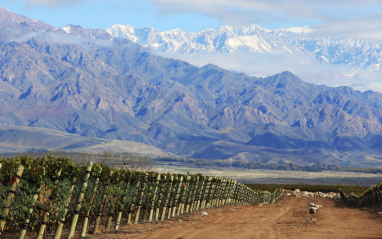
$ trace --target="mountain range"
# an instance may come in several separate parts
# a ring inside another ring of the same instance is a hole
[[[85,148],[106,142],[94,142],[97,138],[109,143],[127,141],[145,144],[147,152],[190,157],[234,160],[238,159],[264,163],[276,162],[305,164],[330,163],[345,165],[379,166],[382,159],[379,155],[382,150],[382,93],[370,91],[361,92],[348,87],[331,87],[306,83],[289,71],[263,78],[229,71],[212,64],[200,68],[183,61],[155,55],[147,48],[125,38],[113,37],[107,31],[88,29],[71,25],[59,29],[0,8],[1,32],[0,59],[0,126],[0,150],[6,150],[6,145],[22,148],[23,138],[29,138],[37,129],[42,132],[52,130],[61,131],[66,141],[69,134],[81,136],[81,140],[63,144],[55,143],[54,149],[86,150]],[[283,47],[275,43],[280,51],[298,49],[290,44]],[[47,141],[38,140],[35,145],[42,148]],[[26,147],[34,147],[30,139]],[[86,142],[87,137],[91,143],[74,143],[78,141]],[[302,49],[300,54],[311,54]],[[122,145],[118,150],[128,149]]]
[[[191,32],[187,33],[179,29],[177,29],[161,32],[152,27],[138,28],[132,26],[116,24],[105,30],[114,37],[125,38],[144,46],[152,49],[161,51],[187,54],[201,52],[224,53],[246,52],[261,53],[303,55],[314,58],[319,62],[337,65],[343,64],[348,66],[343,73],[345,77],[352,77],[369,68],[373,69],[380,70],[382,59],[382,44],[363,40],[343,37],[329,37],[317,35],[314,29],[306,26],[273,30],[269,30],[256,25],[238,27],[228,26],[222,26],[215,30],[211,29],[202,30],[196,33]]]

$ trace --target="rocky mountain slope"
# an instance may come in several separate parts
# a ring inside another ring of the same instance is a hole
[[[87,30],[71,27],[63,30],[59,41],[52,37],[50,32],[35,31],[27,37],[12,40],[13,35],[2,34],[5,40],[0,46],[0,125],[7,125],[46,128],[87,137],[140,142],[180,156],[235,160],[240,159],[259,162],[292,162],[304,164],[323,163],[332,163],[364,165],[379,165],[381,159],[378,155],[382,149],[382,94],[370,91],[360,92],[348,87],[335,88],[305,83],[289,71],[265,78],[254,77],[241,73],[234,73],[210,64],[199,68],[182,61],[160,57],[148,52],[146,48],[126,39],[116,38],[105,42],[102,32],[96,37],[93,30],[88,29],[92,34],[85,34]],[[70,34],[78,34],[74,42]],[[20,131],[21,138],[25,135]]]
[[[130,152],[136,154],[141,154],[157,156],[169,156],[174,157],[178,156],[159,149],[152,146],[136,142],[119,140],[109,140],[82,136],[51,129],[35,127],[31,127],[7,125],[2,125],[0,128],[0,153],[18,153],[33,148],[42,149],[46,148],[52,150],[62,150],[77,151],[96,152],[101,153],[105,151]]]

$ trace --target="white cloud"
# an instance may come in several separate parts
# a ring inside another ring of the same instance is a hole
[[[375,13],[367,16],[347,19],[343,19],[331,21],[326,23],[314,26],[315,32],[321,36],[325,36],[334,37],[339,36],[348,37],[373,41],[382,42],[382,12],[378,13]]]
[[[211,63],[228,70],[239,72],[243,72],[249,75],[264,77],[277,74],[283,71],[289,71],[295,74],[306,82],[322,85],[334,86],[349,86],[361,91],[372,90],[382,92],[381,73],[378,69],[367,69],[361,72],[352,78],[344,75],[356,69],[356,67],[349,65],[336,65],[325,63],[318,63],[315,59],[308,56],[300,55],[283,54],[283,55],[260,53],[251,53],[247,52],[235,53],[200,53],[186,54],[162,52],[153,52],[164,57],[180,59],[188,62],[199,67],[206,65]]]
[[[378,7],[382,7],[382,2],[379,0],[366,0],[362,1],[356,0],[319,0],[321,1],[313,0],[237,0],[233,1],[229,0],[195,0],[191,1],[185,0],[149,0],[155,3],[158,10],[163,14],[186,12],[198,12],[217,19],[226,24],[234,24],[238,22],[242,25],[265,22],[270,20],[275,21],[287,21],[292,22],[296,20],[303,20],[307,19],[316,20],[324,20],[337,19],[339,15],[345,15],[349,13],[358,13],[371,8]]]
[[[70,35],[64,35],[59,33],[51,32],[41,33],[43,32],[31,32],[29,33],[13,39],[11,39],[8,41],[25,42],[29,40],[34,37],[40,38],[50,44],[67,44],[82,45],[82,40],[77,37],[78,36]]]
[[[41,6],[50,8],[54,8],[64,6],[73,6],[84,3],[88,2],[88,0],[23,0],[26,2],[26,6],[29,7]]]

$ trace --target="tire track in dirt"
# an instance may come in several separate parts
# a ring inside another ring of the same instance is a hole
[[[199,212],[181,217],[172,219],[171,221],[162,222],[137,226],[146,230],[146,233],[121,233],[115,234],[111,233],[106,236],[110,238],[162,238],[187,239],[196,238],[200,239],[229,238],[245,239],[252,238],[366,238],[382,238],[382,215],[358,209],[354,209],[344,208],[339,202],[332,199],[325,198],[288,197],[278,201],[274,205],[254,206],[227,206],[215,209],[207,209],[208,216],[202,217]],[[322,206],[315,215],[309,214],[308,209],[311,202]],[[136,225],[124,226],[122,230],[139,230]],[[91,238],[104,238],[102,234]]]

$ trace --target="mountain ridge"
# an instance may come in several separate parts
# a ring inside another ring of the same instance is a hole
[[[342,37],[330,37],[318,35],[315,29],[306,26],[269,30],[256,25],[243,26],[239,27],[227,26],[222,26],[216,29],[206,29],[195,33],[191,32],[187,33],[179,29],[160,32],[151,27],[137,28],[127,25],[116,24],[105,30],[112,36],[118,38],[125,38],[156,51],[162,52],[186,54],[199,53],[209,53],[213,54],[226,53],[257,53],[262,54],[266,53],[276,55],[291,55],[314,60],[318,63],[335,65],[338,72],[331,75],[323,72],[318,75],[306,73],[300,75],[305,78],[315,81],[321,81],[322,78],[331,80],[346,79],[362,76],[364,72],[380,72],[382,59],[382,44],[354,38]],[[255,72],[246,72],[252,74]]]

